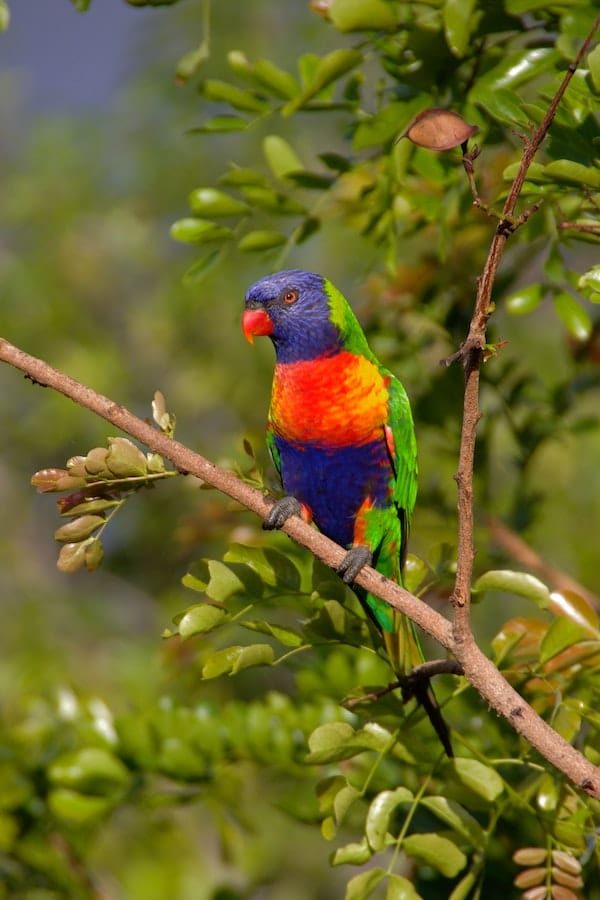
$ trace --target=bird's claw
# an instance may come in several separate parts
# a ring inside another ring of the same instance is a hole
[[[346,584],[352,584],[362,569],[366,565],[370,565],[372,561],[372,553],[365,545],[359,545],[350,549],[347,553],[337,569],[337,572]]]
[[[268,530],[280,529],[290,517],[295,515],[302,516],[302,507],[298,500],[292,496],[286,496],[273,503],[262,524],[263,529]]]

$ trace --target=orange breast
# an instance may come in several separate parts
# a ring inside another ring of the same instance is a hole
[[[314,443],[327,447],[338,447],[366,443],[380,433],[387,419],[388,409],[387,383],[374,365],[365,358],[345,351],[330,357],[276,366],[271,404],[270,417],[275,431],[286,440],[298,443]]]

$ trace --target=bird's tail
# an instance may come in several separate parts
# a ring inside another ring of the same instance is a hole
[[[394,613],[394,632],[382,631],[383,639],[390,662],[402,684],[402,692],[405,700],[415,698],[425,711],[448,757],[454,757],[449,731],[429,680],[425,679],[411,678],[414,669],[423,663],[425,659],[413,622],[402,614]]]
[[[361,602],[369,617],[374,621],[382,635],[389,661],[400,682],[404,699],[408,700],[414,697],[425,711],[448,757],[454,756],[448,727],[444,719],[429,680],[410,677],[413,671],[426,660],[413,622],[404,615],[395,611],[383,601],[364,591],[360,592],[355,588]]]

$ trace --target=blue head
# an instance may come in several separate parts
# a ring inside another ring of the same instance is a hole
[[[244,333],[251,343],[254,336],[268,335],[274,344],[278,362],[288,363],[336,353],[341,348],[341,332],[332,319],[332,300],[329,283],[320,275],[302,270],[285,270],[263,278],[250,287],[245,298],[245,309],[242,322]]]

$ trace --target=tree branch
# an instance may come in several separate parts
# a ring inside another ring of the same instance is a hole
[[[470,632],[457,638],[449,621],[422,601],[369,567],[365,567],[356,579],[357,583],[409,617],[456,658],[470,682],[495,711],[504,716],[517,731],[551,763],[588,794],[600,799],[600,771],[543,721],[508,683],[477,646]],[[178,469],[191,473],[235,500],[264,519],[270,505],[262,493],[137,417],[125,408],[0,338],[0,359],[21,371],[35,383],[52,388],[92,412],[171,461]],[[286,522],[283,531],[330,567],[337,568],[347,552],[296,516]]]
[[[539,742],[534,745],[553,763],[543,746],[550,750],[547,741],[557,747],[560,743],[556,734],[531,717],[532,710],[519,701],[519,695],[509,686],[489,660],[478,649],[470,627],[470,597],[475,550],[473,540],[473,475],[477,426],[480,418],[479,399],[480,372],[486,340],[487,323],[493,310],[492,294],[499,264],[508,239],[539,207],[539,202],[515,218],[515,209],[529,168],[551,125],[562,97],[589,47],[600,24],[599,14],[557,90],[540,125],[530,138],[526,138],[523,157],[507,197],[490,248],[482,274],[477,283],[477,293],[468,336],[458,352],[444,361],[447,366],[460,358],[465,371],[465,386],[458,470],[455,477],[458,489],[458,543],[456,579],[452,595],[453,613],[452,621],[454,653],[463,666],[465,676],[491,703],[494,708],[508,719],[516,730],[523,734],[522,726],[527,719],[527,730],[533,729]],[[468,155],[463,145],[463,164],[476,205],[486,210],[478,195],[473,172],[473,163],[479,151]],[[597,791],[599,774],[597,770],[593,779]],[[586,789],[590,786],[587,779],[579,784]]]

